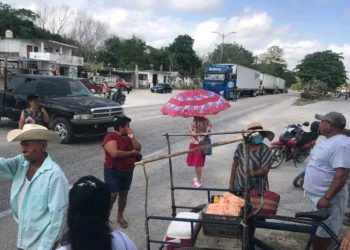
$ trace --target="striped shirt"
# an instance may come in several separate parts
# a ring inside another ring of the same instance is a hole
[[[271,164],[272,156],[269,147],[262,142],[256,150],[250,152],[249,169],[255,171]],[[234,191],[243,192],[245,189],[245,185],[244,162],[244,147],[242,142],[237,147],[233,159],[238,161],[237,170],[233,187]],[[258,181],[262,181],[263,187],[266,188],[267,182],[267,176],[263,177],[249,178],[249,189],[256,185]]]

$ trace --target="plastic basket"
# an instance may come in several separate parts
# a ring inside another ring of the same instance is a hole
[[[204,235],[208,236],[229,237],[238,239],[242,239],[243,235],[243,228],[241,224],[241,219],[240,217],[232,216],[224,216],[220,215],[206,214],[206,208],[203,212],[202,217],[203,220],[212,220],[219,221],[232,222],[232,225],[224,224],[218,224],[204,223],[202,224],[203,232]]]

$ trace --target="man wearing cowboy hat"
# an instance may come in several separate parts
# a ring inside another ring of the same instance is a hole
[[[244,146],[242,142],[238,145],[234,154],[229,185],[229,188],[238,193],[243,193],[245,190],[245,176],[250,177],[250,183],[251,187],[247,188],[250,189],[254,184],[258,184],[252,182],[253,180],[257,181],[265,188],[267,184],[267,175],[269,171],[271,163],[272,158],[270,149],[267,145],[263,143],[264,138],[267,138],[271,141],[274,137],[274,133],[270,131],[264,130],[261,124],[256,122],[253,122],[248,125],[246,129],[250,135],[249,141],[250,157],[249,170],[244,169]]]
[[[60,236],[60,231],[64,215],[65,207],[68,202],[68,183],[64,174],[60,168],[51,158],[46,152],[47,146],[47,142],[53,140],[58,140],[57,134],[40,125],[34,124],[27,124],[21,129],[15,129],[10,131],[7,136],[7,141],[20,141],[21,149],[22,153],[12,158],[0,158],[0,177],[11,179],[12,181],[10,204],[14,219],[18,224],[18,234],[17,245],[18,249],[39,250],[49,250],[55,248]]]
[[[346,184],[349,176],[350,162],[350,140],[344,133],[344,129],[346,125],[346,118],[341,113],[335,112],[330,112],[324,115],[315,115],[316,119],[321,120],[320,127],[320,133],[327,138],[317,144],[311,152],[309,161],[306,167],[303,188],[308,194],[312,210],[316,210],[322,208],[328,208],[330,212],[329,218],[324,221],[337,235],[340,230],[348,200],[348,192]],[[318,227],[313,245],[313,249],[322,250],[327,249],[331,243],[331,239],[327,232]]]

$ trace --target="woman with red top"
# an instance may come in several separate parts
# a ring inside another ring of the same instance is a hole
[[[135,136],[134,132],[130,127],[131,119],[125,116],[117,116],[114,120],[114,131],[106,135],[102,145],[105,151],[104,174],[104,181],[110,186],[111,192],[111,209],[119,193],[118,204],[118,212],[117,221],[123,229],[128,227],[128,223],[123,216],[127,201],[127,195],[132,182],[135,159],[140,155],[141,147]]]
[[[211,132],[212,124],[207,118],[203,117],[195,117],[190,125],[189,134],[197,134],[201,133],[204,135],[194,135],[190,137],[190,141],[189,150],[200,146],[206,134]],[[192,187],[197,188],[202,187],[202,169],[205,163],[205,155],[201,149],[197,151],[189,152],[187,156],[187,163],[189,167],[194,167],[196,176],[192,179],[192,183],[193,183]]]

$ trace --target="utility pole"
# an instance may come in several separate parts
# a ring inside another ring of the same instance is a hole
[[[220,57],[220,61],[222,64],[223,50],[225,38],[226,37],[232,34],[237,33],[233,31],[225,34],[226,33],[220,33],[216,31],[211,32],[214,33],[216,33],[218,35],[222,38],[221,49]]]

